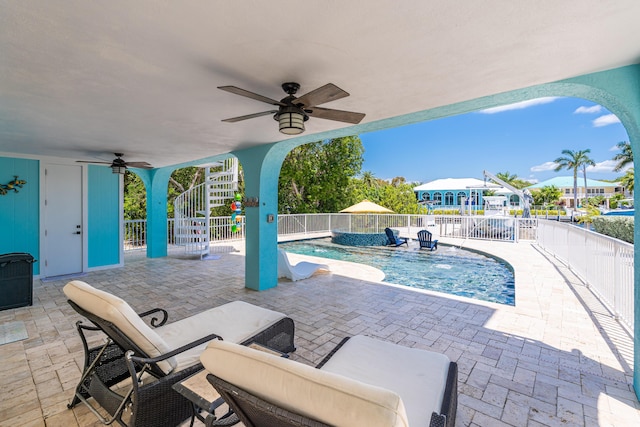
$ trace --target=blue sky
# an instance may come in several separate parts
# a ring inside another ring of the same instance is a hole
[[[563,170],[555,173],[553,161],[562,155],[561,150],[568,149],[573,151],[591,149],[590,157],[598,164],[586,170],[589,179],[613,179],[624,174],[611,171],[616,163],[611,160],[618,151],[615,145],[621,141],[628,141],[627,133],[617,118],[603,107],[583,99],[558,97],[537,99],[467,114],[359,135],[365,149],[363,171],[371,171],[377,178],[390,179],[396,176],[403,176],[410,182],[426,182],[441,178],[483,178],[482,171],[486,170],[495,174],[507,171],[523,179],[539,182],[558,176],[572,175],[571,171]]]

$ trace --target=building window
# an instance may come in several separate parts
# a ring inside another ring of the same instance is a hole
[[[426,192],[424,192],[423,194],[422,192],[421,198],[423,201],[427,201],[431,200],[431,198],[430,193]]]
[[[433,195],[433,201],[438,203],[435,204],[441,204],[442,198],[442,194],[439,192],[434,192]]]
[[[444,204],[447,205],[454,205],[454,196],[453,192],[446,192],[444,196]]]
[[[509,198],[510,205],[513,207],[515,207],[519,206],[520,202],[519,196],[515,195],[511,195]]]
[[[457,195],[456,200],[457,198],[456,203],[458,205],[463,205],[463,201],[466,199],[467,195],[466,193],[462,192],[458,192]]]

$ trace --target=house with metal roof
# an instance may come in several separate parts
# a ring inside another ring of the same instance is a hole
[[[586,197],[604,196],[607,200],[616,194],[625,194],[625,188],[618,183],[614,183],[595,180],[587,178],[587,190],[585,195],[584,179],[579,177],[577,183],[577,199],[580,200]],[[545,187],[555,186],[562,191],[561,201],[564,201],[566,207],[573,207],[574,193],[574,182],[572,176],[560,176],[526,187],[530,190],[539,190]]]
[[[499,185],[486,181],[474,178],[445,178],[432,181],[413,188],[419,204],[427,206],[431,210],[435,209],[458,210],[462,213],[475,211],[480,209],[484,209],[486,202],[490,202],[494,209],[497,198],[502,207],[507,207],[520,208],[520,202],[519,197],[507,189]],[[484,194],[488,191],[492,191],[496,195],[489,199]]]

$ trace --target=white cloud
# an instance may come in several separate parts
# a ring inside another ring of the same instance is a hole
[[[620,123],[620,120],[613,114],[608,114],[599,117],[592,121],[593,127],[601,127],[613,124]]]
[[[560,97],[544,97],[541,98],[519,102],[507,105],[485,109],[478,112],[480,113],[485,114],[493,114],[508,111],[522,109],[553,102]]]
[[[533,172],[541,172],[553,170],[558,166],[557,163],[553,162],[545,162],[543,164],[531,167],[530,170]]]
[[[609,173],[614,172],[614,168],[615,168],[618,162],[614,160],[607,160],[598,163],[594,166],[587,166],[587,172],[592,173]],[[622,169],[621,172],[625,172],[628,169],[633,167],[633,165],[629,164]]]
[[[606,160],[595,164],[597,165],[593,166],[588,166],[586,170],[590,173],[608,173],[612,172],[615,167],[617,163],[616,161],[612,160]]]
[[[599,113],[602,109],[603,108],[599,105],[595,105],[590,107],[581,106],[574,111],[574,114],[590,114]]]

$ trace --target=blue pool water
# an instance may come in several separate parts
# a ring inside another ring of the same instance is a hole
[[[514,276],[511,266],[494,258],[474,252],[453,247],[442,246],[436,251],[426,251],[411,247],[407,250],[381,247],[355,247],[332,244],[329,239],[318,239],[284,243],[278,245],[288,252],[354,262],[372,266],[385,272],[385,282],[423,289],[431,290],[488,301],[511,305],[515,305],[515,291]]]

